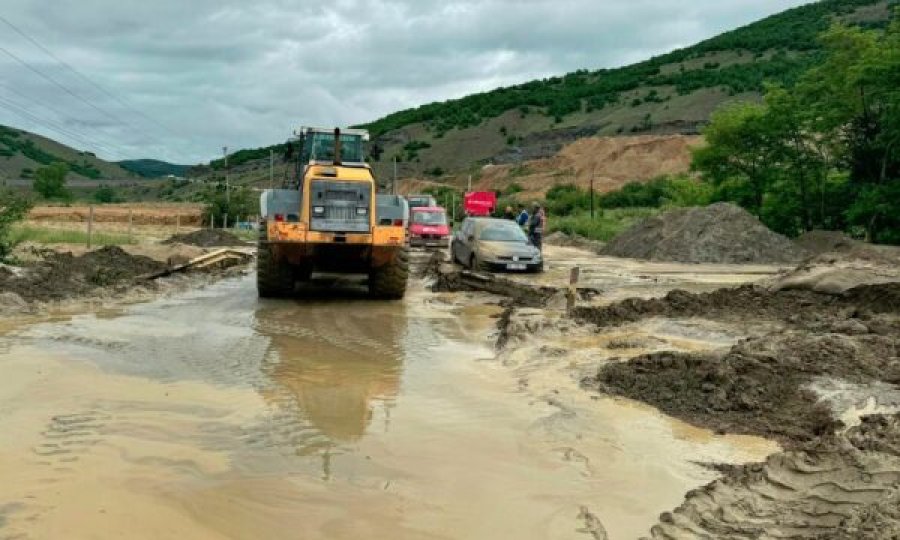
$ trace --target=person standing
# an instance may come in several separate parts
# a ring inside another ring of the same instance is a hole
[[[524,204],[519,203],[518,207],[520,211],[516,220],[518,225],[524,229],[527,227],[530,219],[530,216]]]
[[[512,207],[508,205],[505,209],[503,216],[503,219],[514,221],[516,220],[516,216]]]
[[[533,206],[528,228],[528,235],[533,245],[542,251],[542,244],[545,222],[545,215],[541,206],[535,202]]]

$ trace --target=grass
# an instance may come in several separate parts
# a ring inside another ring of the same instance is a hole
[[[560,231],[570,235],[576,234],[591,239],[606,242],[636,223],[659,212],[659,209],[651,208],[623,208],[619,209],[597,209],[594,220],[592,220],[589,212],[583,212],[569,216],[548,218],[548,233]]]
[[[17,224],[11,229],[10,238],[13,244],[24,242],[31,242],[43,244],[87,244],[87,231],[82,229],[64,229],[44,227],[39,227],[31,225]],[[92,237],[92,244],[97,246],[106,245],[120,245],[136,243],[134,239],[125,234],[101,232],[93,232]]]

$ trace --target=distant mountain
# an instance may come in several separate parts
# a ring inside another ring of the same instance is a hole
[[[18,129],[0,125],[0,180],[27,180],[33,177],[34,171],[41,167],[54,162],[65,162],[69,167],[71,180],[108,180],[131,178],[133,174],[116,164],[100,159],[89,151],[77,150],[42,136]]]
[[[371,161],[379,178],[391,177],[393,159],[397,158],[400,177],[446,179],[448,175],[477,174],[485,164],[515,164],[551,156],[569,143],[590,136],[697,134],[714,110],[729,100],[759,100],[766,81],[790,85],[801,73],[822,58],[818,35],[836,21],[879,29],[888,23],[899,0],[823,0],[783,12],[694,45],[629,66],[614,69],[584,70],[397,112],[361,126],[372,133]],[[229,158],[230,165],[261,170],[268,166],[269,147],[281,156],[285,148],[281,145],[238,152]]]
[[[146,178],[154,178],[163,177],[171,175],[179,177],[183,177],[192,166],[174,164],[159,160],[151,159],[136,159],[134,160],[126,160],[117,162],[118,165],[124,169]]]

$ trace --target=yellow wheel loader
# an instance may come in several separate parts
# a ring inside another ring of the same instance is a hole
[[[379,220],[379,212],[376,182],[371,169],[364,159],[364,143],[369,137],[364,130],[301,128],[296,144],[299,148],[296,170],[291,181],[280,189],[265,190],[261,196],[257,267],[257,287],[260,297],[284,297],[293,294],[297,281],[310,280],[315,272],[349,274],[367,274],[369,291],[374,298],[399,299],[405,295],[408,276],[408,253],[406,249],[406,233],[402,220],[389,218]]]

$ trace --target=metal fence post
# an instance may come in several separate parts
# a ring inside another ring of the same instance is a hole
[[[89,208],[89,212],[87,228],[87,248],[91,250],[92,244],[92,238],[94,215],[94,206],[90,204]]]

